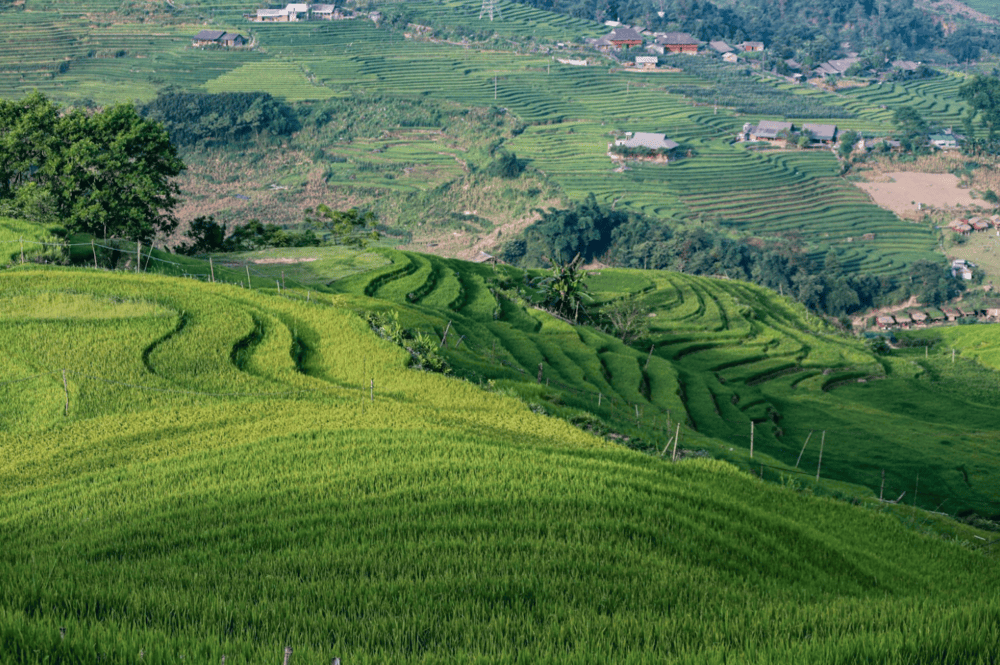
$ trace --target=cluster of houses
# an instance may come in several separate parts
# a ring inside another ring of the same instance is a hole
[[[989,217],[979,217],[957,218],[948,223],[948,228],[957,233],[963,235],[969,235],[973,232],[981,232],[993,228],[997,230],[998,235],[1000,235],[1000,215],[995,214]]]
[[[244,14],[244,18],[257,22],[291,22],[315,20],[340,20],[357,18],[356,13],[339,9],[332,4],[321,4],[289,3],[283,8],[257,9],[255,14]],[[381,14],[377,12],[368,13],[368,18],[377,22],[381,19]]]
[[[987,321],[995,321],[1000,319],[1000,308],[996,307],[975,310],[955,307],[942,307],[938,310],[912,310],[891,314],[884,314],[876,317],[876,323],[879,328],[886,330],[893,328],[918,328],[940,323],[957,321],[963,318],[974,318]]]
[[[603,52],[622,51],[639,48],[643,48],[649,53],[659,55],[670,53],[697,54],[706,43],[687,33],[681,32],[652,33],[647,31],[642,32],[627,26],[616,26],[609,34],[591,41],[593,47]],[[711,41],[708,47],[723,55],[728,61],[737,62],[737,52],[763,51],[764,47],[762,42],[744,42],[734,47],[722,41]],[[640,63],[637,58],[636,66],[644,66],[645,62]],[[638,57],[648,59],[649,55]]]
[[[819,143],[832,145],[836,140],[838,130],[836,125],[811,123],[803,123],[797,132],[792,122],[761,120],[755,125],[751,123],[744,124],[741,132],[737,134],[736,141],[761,141],[777,143],[783,143],[796,136],[807,135],[811,143]]]

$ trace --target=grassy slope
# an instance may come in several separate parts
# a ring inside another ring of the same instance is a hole
[[[596,656],[621,662],[994,662],[998,624],[996,562],[950,542],[919,536],[885,515],[764,485],[723,463],[697,460],[674,465],[615,446],[462,381],[404,370],[402,352],[371,335],[337,296],[308,302],[168,277],[105,274],[87,270],[18,270],[0,276],[0,363],[6,380],[55,371],[51,376],[0,386],[0,539],[0,662],[133,662],[141,648],[150,663],[188,661],[277,662],[286,643],[295,646],[295,660],[320,663],[336,654],[348,662],[591,662]],[[64,418],[60,369],[68,369],[71,408]]]

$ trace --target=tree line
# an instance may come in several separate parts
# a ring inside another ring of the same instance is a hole
[[[735,238],[711,224],[679,227],[635,213],[612,209],[601,205],[591,193],[585,200],[567,209],[549,209],[518,238],[506,242],[498,255],[502,260],[525,267],[566,264],[578,256],[585,262],[597,260],[615,267],[670,270],[699,275],[721,276],[753,282],[797,299],[812,310],[836,316],[843,316],[915,295],[926,305],[941,304],[958,295],[963,284],[952,277],[944,265],[926,261],[916,261],[905,275],[870,275],[849,273],[842,268],[839,255],[832,248],[821,262],[811,258],[796,237],[768,238],[766,243],[754,238]]]

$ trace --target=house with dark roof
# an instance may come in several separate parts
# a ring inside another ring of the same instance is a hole
[[[844,75],[849,68],[856,63],[861,61],[859,57],[849,57],[845,58],[832,60],[822,63],[815,68],[814,74],[818,76],[839,76]]]
[[[763,42],[755,41],[744,41],[739,45],[741,49],[745,52],[759,52],[764,50],[764,46]]]
[[[682,53],[693,54],[697,53],[699,46],[704,43],[687,33],[677,32],[672,32],[661,35],[655,38],[655,43],[663,47],[666,52],[673,53]]]
[[[229,47],[244,46],[247,42],[246,38],[237,33],[231,33],[219,30],[203,30],[193,37],[193,45],[202,47],[207,46],[220,46]]]
[[[217,44],[219,39],[227,32],[223,30],[202,30],[193,37],[193,46],[205,46]]]
[[[644,39],[635,29],[626,26],[622,26],[616,28],[605,37],[611,44],[615,48],[628,48],[634,46],[642,46]]]
[[[792,122],[784,122],[776,121],[762,120],[755,126],[748,129],[748,139],[752,141],[758,141],[762,140],[773,141],[783,138],[785,134],[791,134],[793,127]]]
[[[332,4],[315,4],[310,6],[309,18],[315,20],[333,20],[335,11],[335,6]]]
[[[709,41],[709,47],[719,53],[722,54],[734,51],[734,49],[724,41],[719,40]]]
[[[837,133],[837,129],[836,125],[824,124],[803,123],[802,132],[808,132],[811,141],[820,142],[830,144],[834,142]]]

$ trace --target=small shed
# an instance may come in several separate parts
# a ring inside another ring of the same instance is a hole
[[[724,41],[719,40],[709,41],[709,47],[719,53],[722,54],[728,53],[734,51],[734,49]]]
[[[650,150],[673,150],[680,146],[678,143],[672,140],[666,138],[665,134],[644,132],[628,132],[625,139],[619,139],[615,141],[615,145],[630,148],[646,148]]]
[[[658,63],[658,58],[655,56],[636,56],[635,61],[636,67],[648,70],[655,69]]]
[[[218,44],[220,39],[227,32],[223,30],[202,30],[193,37],[193,46],[206,46]]]
[[[332,20],[335,12],[335,5],[331,4],[315,4],[310,6],[310,13],[309,15],[311,19],[320,20]]]
[[[957,138],[951,134],[932,134],[928,136],[930,144],[941,149],[954,149],[958,147]]]
[[[744,52],[760,52],[764,50],[764,46],[763,42],[755,41],[744,41],[740,46]]]
[[[915,310],[908,313],[912,321],[919,324],[924,324],[927,322],[928,318],[927,314],[924,311]]]
[[[736,53],[729,52],[723,54],[722,57],[724,61],[730,63],[735,64],[739,62],[739,59]]]
[[[894,326],[896,322],[895,318],[891,315],[881,315],[876,317],[877,325],[885,329],[889,327]]]
[[[962,317],[962,313],[958,310],[954,308],[950,307],[941,307],[942,312],[948,321],[954,321]]]

